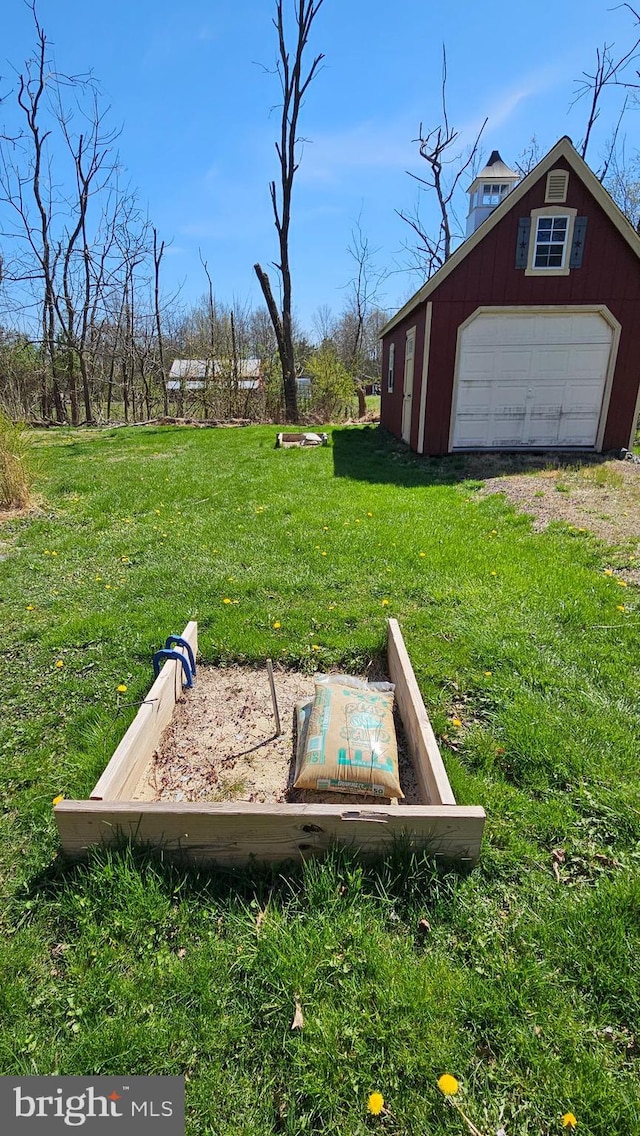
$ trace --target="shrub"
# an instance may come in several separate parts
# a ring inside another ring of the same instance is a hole
[[[29,442],[25,424],[13,422],[0,410],[0,507],[5,508],[23,507],[29,503],[31,494],[31,478],[27,462]]]
[[[308,364],[308,370],[312,377],[311,404],[312,412],[327,421],[335,421],[349,413],[353,407],[355,388],[353,379],[339,359],[333,344],[323,344],[312,356]]]

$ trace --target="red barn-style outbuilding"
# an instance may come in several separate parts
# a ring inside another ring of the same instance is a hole
[[[518,175],[508,169],[495,151],[470,189],[469,236],[448,260],[384,327],[381,424],[417,452],[432,456],[477,449],[578,449],[598,452],[631,447],[639,408],[640,374],[640,238],[568,139],[563,137],[528,175],[513,187]]]

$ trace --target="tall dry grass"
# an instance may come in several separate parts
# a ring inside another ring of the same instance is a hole
[[[26,507],[31,501],[31,477],[28,461],[28,456],[30,445],[28,433],[24,424],[14,422],[0,410],[0,508],[5,509]]]

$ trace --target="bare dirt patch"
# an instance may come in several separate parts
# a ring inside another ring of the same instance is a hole
[[[314,688],[312,675],[280,670],[275,671],[276,690],[283,734],[277,738],[266,670],[232,667],[223,668],[199,667],[195,686],[177,703],[173,720],[164,732],[160,745],[135,791],[134,799],[158,801],[217,801],[337,803],[372,803],[373,797],[355,794],[302,792],[292,789],[296,745],[295,714],[296,703],[313,698]],[[401,784],[405,795],[403,804],[421,804],[417,783],[399,718],[396,719]]]
[[[640,540],[640,465],[616,459],[579,458],[546,454],[540,455],[473,456],[469,460],[468,476],[485,480],[480,494],[502,493],[516,506],[533,517],[533,528],[542,532],[552,521],[562,521],[579,529],[591,531],[599,538],[612,545]]]

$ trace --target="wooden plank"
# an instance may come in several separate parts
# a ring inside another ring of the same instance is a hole
[[[99,843],[112,844],[124,836],[200,863],[244,864],[253,859],[275,862],[325,853],[335,842],[355,846],[365,857],[383,853],[398,839],[408,841],[413,848],[425,848],[440,859],[477,863],[485,817],[482,808],[450,806],[359,806],[236,804],[146,802],[62,801],[54,810],[64,852],[72,858],[82,857],[90,846]]]
[[[183,667],[177,660],[167,660],[148,693],[136,716],[118,746],[91,794],[91,800],[126,800],[132,796],[143,772],[157,747],[162,733],[172,718],[176,701],[182,696]],[[197,622],[190,621],[181,636],[190,644],[195,657],[197,653]],[[181,647],[176,647],[181,654],[186,655],[186,651]]]
[[[395,684],[395,694],[415,768],[419,785],[424,801],[434,805],[454,806],[456,802],[446,772],[435,736],[433,732],[397,620],[388,619],[388,662],[391,681]]]

